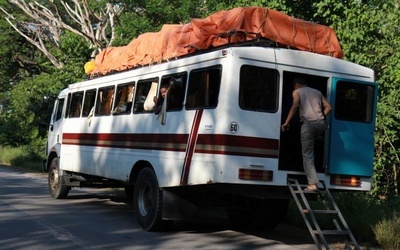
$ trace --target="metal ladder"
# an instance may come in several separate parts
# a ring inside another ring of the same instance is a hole
[[[311,235],[318,249],[320,250],[324,249],[329,250],[330,248],[326,236],[342,236],[345,243],[345,249],[352,250],[352,249],[361,250],[349,228],[345,220],[333,198],[328,188],[326,188],[325,182],[321,181],[322,187],[317,191],[307,191],[303,189],[308,185],[300,185],[298,180],[289,178],[288,181],[288,186]],[[318,223],[317,218],[318,214],[331,216],[334,229],[322,229]],[[313,202],[313,206],[322,205],[323,208],[311,208],[309,201],[311,199],[316,200],[315,205]]]

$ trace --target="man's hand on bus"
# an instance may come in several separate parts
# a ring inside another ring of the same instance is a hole
[[[281,128],[282,132],[286,132],[284,131],[289,130],[290,124],[291,123],[286,123],[282,125],[281,124]]]

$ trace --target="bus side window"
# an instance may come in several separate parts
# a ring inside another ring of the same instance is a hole
[[[365,85],[357,83],[344,81],[338,81],[336,89],[335,108],[334,115],[336,119],[349,121],[370,123],[373,118],[373,107],[371,104],[373,103],[372,99],[374,98],[374,87],[369,85]]]
[[[164,76],[161,81],[161,86],[168,85],[167,100],[167,111],[178,111],[182,110],[185,93],[187,77],[187,73],[185,71],[184,73],[174,74],[175,75]]]
[[[70,108],[71,98],[71,93],[69,93],[66,100],[66,110],[65,115],[64,113],[65,118],[69,117]]]
[[[134,87],[134,83],[130,83],[132,84],[126,84],[117,86],[117,90],[115,100],[113,111],[113,114],[117,115],[118,114],[127,114],[131,113],[133,98]]]
[[[214,108],[217,106],[220,86],[221,80],[221,67],[212,67],[214,68],[209,68],[197,70],[193,70],[190,74],[186,104],[186,108],[189,109]]]
[[[114,86],[110,86],[108,87],[107,87],[99,89],[98,93],[96,106],[96,110],[95,114],[98,115],[110,115],[111,113],[112,104],[114,95]]]
[[[96,90],[94,89],[92,90],[88,90],[85,92],[83,108],[82,113],[82,117],[88,117],[90,113],[90,112],[94,106],[96,94]]]
[[[74,92],[76,93],[72,93],[70,106],[69,111],[69,115],[67,115],[71,118],[76,117],[80,117],[81,109],[82,108],[83,92]]]
[[[243,65],[240,70],[240,78],[239,101],[239,107],[245,110],[250,110],[266,112],[277,112],[278,78],[278,72],[275,70],[266,68],[247,65]]]
[[[156,94],[157,93],[149,93],[150,89],[154,89],[158,82],[158,79],[150,79],[146,80],[142,80],[137,83],[134,104],[134,108],[133,112],[136,113],[144,113],[148,112],[149,113],[154,111],[152,109],[150,110],[144,106],[147,98],[149,100],[147,101],[152,101],[154,105],[154,103],[153,99]],[[155,88],[156,91],[158,89],[156,88]],[[153,84],[153,88],[151,88],[152,86]]]
[[[65,100],[63,97],[62,99],[58,99],[57,102],[57,106],[56,113],[54,118],[54,122],[55,122],[62,118],[62,113],[64,104],[64,100]]]

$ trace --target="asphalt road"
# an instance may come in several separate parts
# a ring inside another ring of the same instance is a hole
[[[56,200],[50,197],[47,187],[47,174],[30,172],[13,167],[0,166],[0,249],[133,249],[137,250],[152,249],[228,249],[232,250],[263,249],[279,250],[290,249],[316,249],[307,233],[286,224],[279,225],[274,231],[265,231],[243,232],[233,230],[223,216],[205,212],[193,221],[175,223],[170,230],[163,232],[144,232],[138,226],[134,218],[130,202],[121,190],[109,189],[73,189],[69,194],[68,198],[63,200]]]

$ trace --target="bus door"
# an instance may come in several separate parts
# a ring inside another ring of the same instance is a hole
[[[374,153],[374,133],[378,84],[371,82],[365,82],[336,78],[332,78],[331,95],[330,101],[333,108],[330,118],[329,146],[327,171],[329,174],[342,175],[363,176],[368,177],[372,176]]]

